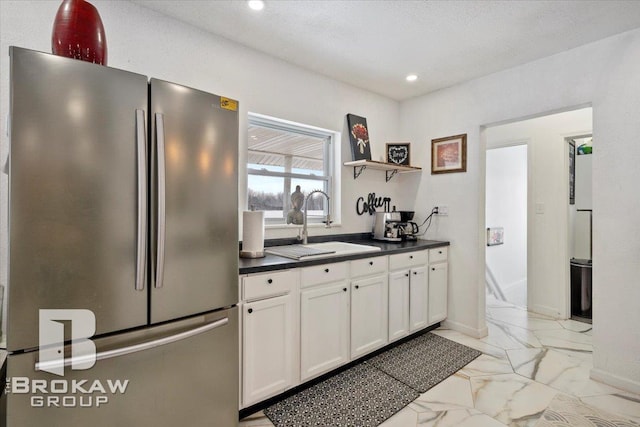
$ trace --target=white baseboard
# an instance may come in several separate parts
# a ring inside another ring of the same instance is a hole
[[[619,376],[599,369],[594,368],[590,370],[590,378],[596,381],[598,381],[617,388],[637,394],[640,394],[640,382],[635,381],[625,378]]]
[[[482,328],[478,329],[471,328],[463,324],[449,320],[445,320],[445,321],[441,323],[443,327],[460,332],[464,334],[478,339],[487,336],[488,332],[488,329],[486,325]]]
[[[540,314],[557,319],[561,318],[560,314],[557,310],[556,308],[539,305],[528,306],[529,311]]]

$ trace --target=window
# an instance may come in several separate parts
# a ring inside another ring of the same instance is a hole
[[[338,133],[322,129],[251,113],[248,122],[248,153],[247,158],[248,186],[247,190],[248,200],[248,208],[265,211],[265,220],[267,224],[285,224],[288,212],[292,209],[291,202],[291,195],[298,185],[305,197],[314,190],[319,189],[325,191],[331,198],[330,208],[333,212],[328,212],[326,200],[321,194],[316,194],[308,200],[308,223],[321,222],[328,213],[335,217],[336,208],[333,171],[340,168],[334,168],[334,153],[335,141],[339,140]]]

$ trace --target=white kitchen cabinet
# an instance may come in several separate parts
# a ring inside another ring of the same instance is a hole
[[[446,318],[447,314],[448,247],[380,256],[242,276],[241,280],[242,300],[240,305],[242,325],[241,391],[242,407],[248,407],[334,369]]]
[[[421,267],[414,267],[410,270],[409,295],[409,332],[413,332],[422,329],[428,325],[428,309],[429,285],[426,265]]]
[[[242,327],[241,344],[241,397],[242,407],[246,407],[282,392],[296,384],[298,372],[296,368],[299,342],[297,338],[297,299],[299,284],[299,271],[295,270],[280,271],[241,276],[242,293],[241,316]]]
[[[349,361],[349,326],[350,322],[349,309],[349,285],[347,280],[340,281],[304,289],[300,292],[300,355],[301,381],[306,380],[326,372]]]
[[[388,323],[388,281],[386,273],[375,276],[351,281],[351,358],[354,359],[381,347],[387,343]]]
[[[243,304],[243,406],[247,406],[284,391],[292,385],[292,363],[294,343],[293,337],[292,294],[288,294],[277,297],[270,298]]]
[[[389,294],[388,299],[388,333],[389,341],[391,342],[408,335],[409,331],[409,270],[403,270],[390,273],[389,276],[388,290]]]
[[[391,271],[389,275],[389,341],[393,341],[424,328],[428,325],[428,277],[427,272],[428,250],[391,255],[389,259],[389,267]]]
[[[429,251],[429,259],[428,282],[429,286],[428,299],[428,324],[430,325],[444,320],[447,316],[447,307],[448,301],[447,297],[448,287],[448,254],[447,248],[436,248]]]

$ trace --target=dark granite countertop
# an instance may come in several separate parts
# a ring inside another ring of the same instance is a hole
[[[359,235],[355,236],[344,235],[342,236],[333,236],[332,240],[381,247],[381,252],[371,252],[329,257],[318,259],[299,261],[274,255],[268,254],[263,258],[251,259],[239,258],[239,274],[247,274],[304,267],[351,260],[408,252],[438,247],[449,246],[449,242],[445,241],[423,240],[396,242],[387,242],[364,238]]]

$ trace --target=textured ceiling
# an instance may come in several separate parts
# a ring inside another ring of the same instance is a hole
[[[136,3],[262,52],[335,79],[398,100],[417,96],[570,49],[606,37],[640,27],[640,1],[579,1],[524,1],[415,1],[265,0],[266,6],[260,13],[250,10],[245,1],[203,1],[131,0]],[[404,79],[408,73],[418,74],[419,80],[408,84]]]

